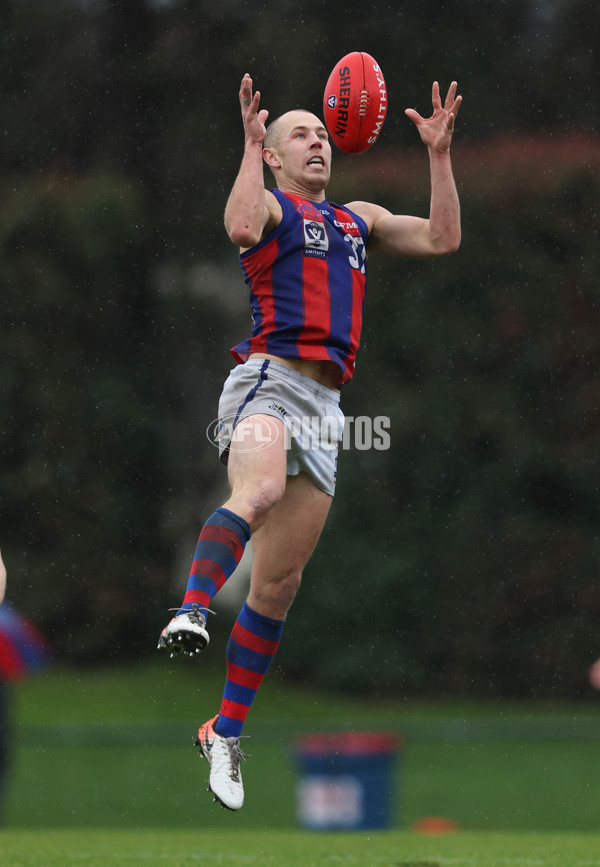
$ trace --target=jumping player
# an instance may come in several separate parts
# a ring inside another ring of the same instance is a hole
[[[225,210],[225,231],[240,250],[240,263],[250,292],[253,321],[252,336],[231,350],[237,363],[226,381],[218,409],[224,426],[219,451],[227,465],[231,496],[208,519],[200,533],[183,604],[161,634],[158,647],[194,655],[209,643],[206,620],[210,602],[239,562],[247,542],[252,538],[253,564],[249,594],[231,634],[228,646],[225,690],[219,713],[200,728],[196,743],[210,764],[209,788],[222,805],[235,811],[242,806],[244,795],[240,767],[245,758],[238,744],[248,710],[277,650],[287,613],[298,590],[303,570],[319,538],[334,494],[337,448],[344,424],[339,404],[341,387],[352,378],[361,328],[368,253],[383,252],[399,257],[433,257],[456,251],[460,243],[460,209],[450,161],[450,145],[461,98],[453,81],[442,105],[437,81],[432,87],[433,113],[428,119],[407,108],[429,153],[431,184],[430,218],[396,215],[375,204],[357,200],[343,207],[326,200],[325,191],[330,177],[331,147],[323,121],[308,111],[293,109],[266,126],[268,111],[259,108],[260,97],[247,73],[242,79],[239,97],[245,136],[244,156]],[[327,418],[326,433],[308,447],[299,427],[290,421],[316,417]],[[277,189],[265,190],[263,162],[273,173]]]

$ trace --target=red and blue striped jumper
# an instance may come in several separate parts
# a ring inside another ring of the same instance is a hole
[[[351,379],[360,338],[366,285],[366,251],[368,232],[365,222],[349,209],[327,201],[318,203],[274,189],[274,193],[281,205],[283,217],[278,226],[258,244],[240,255],[240,260],[249,289],[253,323],[251,337],[233,348],[232,355],[239,362],[243,362],[255,351],[282,357],[335,362],[340,370],[339,387]]]

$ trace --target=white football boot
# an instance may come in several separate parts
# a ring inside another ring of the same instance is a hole
[[[218,718],[218,715],[200,727],[195,745],[200,747],[201,754],[208,760],[210,766],[209,781],[209,789],[213,794],[215,799],[224,807],[231,810],[238,810],[243,806],[244,798],[244,792],[240,766],[241,762],[245,763],[246,757],[239,746],[239,738],[234,737],[226,738],[219,735],[214,731],[214,726]]]
[[[209,643],[209,636],[206,628],[206,616],[196,607],[173,618],[162,631],[158,643],[158,649],[168,649],[172,657],[179,653],[194,656],[202,651]]]

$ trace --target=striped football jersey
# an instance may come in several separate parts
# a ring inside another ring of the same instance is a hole
[[[359,345],[366,285],[366,248],[369,230],[361,217],[344,207],[327,201],[315,203],[296,195],[282,193],[275,189],[273,193],[281,204],[283,215],[280,224],[258,244],[240,254],[240,262],[249,288],[253,325],[251,337],[231,349],[231,354],[241,364],[255,351],[282,357],[335,362],[340,370],[338,385],[343,385],[353,376],[356,351]]]

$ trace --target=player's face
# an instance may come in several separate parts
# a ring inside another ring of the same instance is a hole
[[[319,192],[324,190],[330,178],[331,164],[331,147],[326,128],[318,117],[306,112],[289,112],[284,118],[280,137],[273,151],[280,164],[282,179],[310,192]]]

